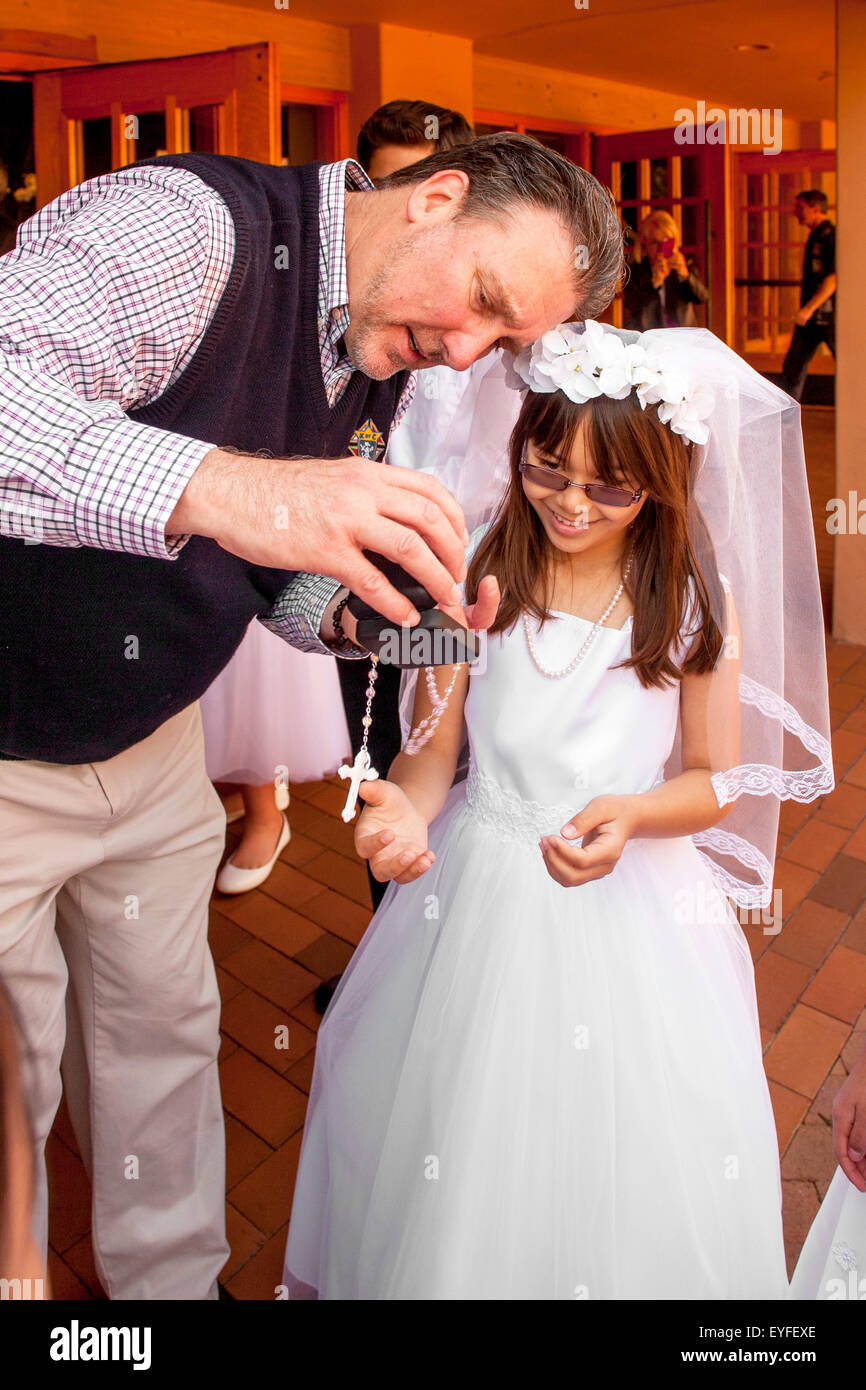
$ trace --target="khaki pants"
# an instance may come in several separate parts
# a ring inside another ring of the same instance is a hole
[[[93,1187],[92,1230],[97,1270],[112,1299],[216,1299],[216,1277],[228,1255],[224,1224],[224,1130],[217,1067],[220,1003],[207,934],[209,896],[224,843],[225,815],[206,774],[200,716],[197,703],[122,754],[100,763],[76,765],[0,761],[0,974],[11,996],[23,1036],[24,1076],[37,1148],[36,1239],[46,1246],[47,1198],[43,1151],[61,1096],[61,1069],[73,1125]]]

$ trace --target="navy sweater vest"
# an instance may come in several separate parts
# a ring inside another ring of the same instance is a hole
[[[104,760],[130,747],[198,698],[230,660],[253,617],[268,610],[293,573],[250,564],[205,538],[193,536],[172,561],[94,549],[26,544],[23,538],[0,537],[0,756],[69,764]],[[319,164],[286,169],[218,155],[174,155],[147,162],[188,168],[221,194],[233,218],[237,245],[228,283],[198,349],[179,378],[153,404],[128,412],[132,419],[223,447],[275,456],[346,457],[352,433],[371,418],[386,441],[407,373],[378,382],[354,372],[335,407],[329,408],[322,378],[317,332]]]

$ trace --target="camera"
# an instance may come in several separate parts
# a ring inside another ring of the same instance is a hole
[[[357,620],[356,640],[384,662],[402,668],[411,668],[472,662],[480,655],[481,641],[478,633],[465,627],[436,607],[434,600],[425,587],[394,562],[374,552],[364,550],[364,556],[379,569],[396,589],[413,603],[420,615],[420,622],[411,628],[403,628],[390,622],[363,600],[352,592],[346,606]]]

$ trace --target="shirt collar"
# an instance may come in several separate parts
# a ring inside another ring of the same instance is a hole
[[[348,286],[345,245],[345,195],[347,191],[365,191],[373,189],[374,185],[358,162],[353,159],[348,159],[322,166],[320,170],[320,265],[323,288],[323,309],[331,317],[341,310],[346,310],[344,322],[348,323]]]

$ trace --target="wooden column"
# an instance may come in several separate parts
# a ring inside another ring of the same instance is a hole
[[[838,0],[838,40],[837,97],[838,116],[837,199],[837,270],[840,284],[836,302],[836,466],[835,497],[845,499],[849,521],[848,534],[837,534],[834,541],[833,637],[855,643],[866,643],[866,536],[850,525],[858,520],[866,534],[866,509],[860,517],[856,503],[866,501],[866,454],[862,373],[863,307],[866,302],[866,259],[863,254],[862,230],[866,222],[866,181],[863,177],[863,151],[866,146],[866,85],[863,80],[863,55],[866,50],[866,4],[861,0]],[[849,493],[855,493],[855,507],[847,506]]]
[[[388,24],[350,26],[351,86],[349,98],[350,144],[353,152],[360,127],[378,106],[395,99],[420,99],[458,110],[471,122],[473,114],[473,57],[471,40],[449,35]]]

